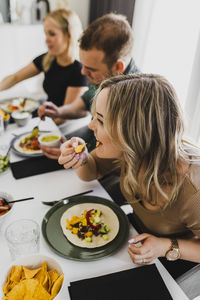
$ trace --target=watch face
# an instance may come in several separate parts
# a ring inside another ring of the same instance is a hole
[[[176,260],[180,258],[180,254],[178,249],[171,249],[173,250],[169,250],[166,255],[166,257],[167,259],[172,261]]]

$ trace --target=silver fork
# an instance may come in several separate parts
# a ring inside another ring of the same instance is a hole
[[[93,190],[90,190],[80,193],[65,197],[59,200],[51,201],[43,201],[41,202],[45,205],[53,206],[60,201],[66,200],[64,202],[64,204],[66,204],[70,201],[69,200],[75,197],[87,194],[93,192]]]

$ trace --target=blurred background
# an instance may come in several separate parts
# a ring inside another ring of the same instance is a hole
[[[133,56],[138,67],[145,73],[156,73],[165,76],[174,86],[176,90],[184,113],[187,121],[187,132],[191,139],[200,143],[200,87],[199,83],[200,73],[200,20],[199,16],[200,8],[200,0],[194,0],[97,0],[0,0],[0,41],[1,45],[0,50],[0,80],[7,75],[17,70],[25,65],[38,55],[46,51],[45,40],[42,23],[42,19],[48,11],[63,7],[66,7],[76,11],[80,18],[84,29],[96,18],[108,12],[116,12],[126,15],[134,31],[134,43]],[[29,91],[37,97],[41,96],[43,92],[39,86],[38,82],[43,79],[41,74],[35,78],[29,79],[24,82],[19,84],[23,86],[22,93]],[[6,98],[6,91],[0,94],[0,99]]]

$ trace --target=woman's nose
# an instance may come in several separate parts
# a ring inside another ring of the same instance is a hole
[[[88,125],[89,129],[93,130],[94,132],[94,120],[92,119]]]

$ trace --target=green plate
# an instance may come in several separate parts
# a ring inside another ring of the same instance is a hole
[[[97,260],[105,257],[110,255],[116,251],[127,241],[129,232],[129,222],[127,217],[120,207],[113,202],[109,200],[103,198],[92,196],[80,196],[69,200],[66,204],[66,200],[60,201],[55,205],[48,211],[43,219],[42,224],[42,233],[45,240],[52,250],[61,256],[73,260],[84,261],[88,261]],[[61,228],[60,224],[60,220],[63,213],[68,209],[73,206],[82,203],[97,203],[105,205],[111,208],[118,218],[119,222],[119,231],[116,237],[109,243],[104,246],[90,249],[86,248],[79,247],[70,243],[64,235]]]

